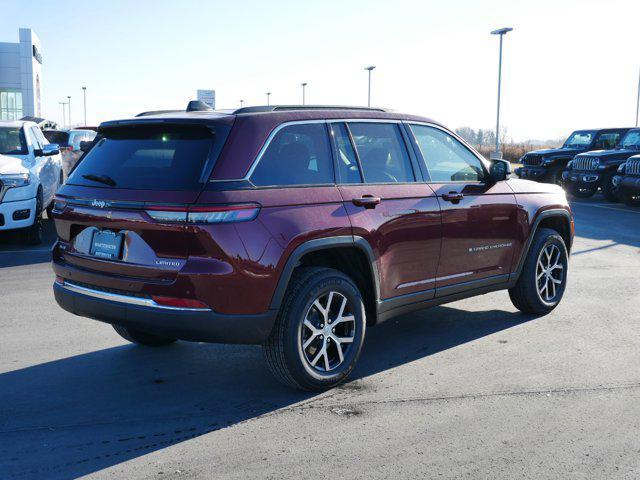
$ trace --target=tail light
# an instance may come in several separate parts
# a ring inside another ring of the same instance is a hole
[[[188,207],[184,206],[150,206],[145,209],[146,213],[154,220],[164,223],[214,224],[248,221],[255,219],[259,213],[260,205],[256,204],[234,204],[236,205],[213,206],[200,205]]]

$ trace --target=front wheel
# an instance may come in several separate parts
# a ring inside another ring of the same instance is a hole
[[[39,188],[36,198],[36,203],[34,215],[34,223],[29,227],[23,229],[22,234],[22,239],[25,244],[33,246],[40,245],[43,241],[43,235],[42,215],[43,205],[42,192]]]
[[[603,176],[602,181],[601,189],[604,197],[610,202],[616,203],[620,201],[620,199],[616,192],[615,187],[613,183],[613,179],[616,173],[608,173]]]
[[[568,254],[565,244],[561,236],[554,230],[543,228],[536,232],[526,258],[522,270],[515,286],[509,290],[509,295],[515,307],[524,313],[541,315],[549,313],[558,305],[563,296],[567,282]]]
[[[365,336],[366,320],[364,304],[359,289],[350,278],[338,270],[320,267],[303,267],[295,271],[272,332],[263,346],[266,362],[270,370],[279,381],[293,388],[312,391],[319,391],[329,389],[344,381],[353,369],[361,350]]]

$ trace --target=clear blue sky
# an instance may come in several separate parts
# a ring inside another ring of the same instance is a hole
[[[88,86],[88,123],[132,115],[145,109],[183,108],[198,88],[216,89],[219,108],[236,107],[242,97],[247,105],[265,103],[265,91],[272,91],[272,103],[300,103],[302,81],[307,81],[309,103],[366,104],[366,64],[378,65],[373,74],[372,103],[428,116],[454,127],[494,128],[495,118],[498,42],[488,31],[508,25],[515,29],[506,39],[504,54],[503,122],[514,140],[560,137],[575,128],[631,125],[635,118],[635,104],[640,58],[638,27],[640,4],[639,0],[577,1],[572,0],[400,1],[237,1],[68,1],[0,0],[0,41],[17,41],[19,27],[31,27],[42,40],[44,114],[59,121],[62,115],[58,102],[72,95],[73,121],[82,118],[82,85]]]

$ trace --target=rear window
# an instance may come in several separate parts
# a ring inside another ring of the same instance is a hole
[[[62,147],[68,146],[69,132],[49,131],[44,130],[43,133],[44,137],[52,144],[57,144]]]
[[[154,125],[150,126],[130,126],[105,129],[101,131],[102,137],[84,157],[70,176],[67,183],[76,185],[111,188],[151,190],[190,190],[200,188],[202,183],[206,182],[225,141],[229,130],[229,126],[219,125],[214,127]]]

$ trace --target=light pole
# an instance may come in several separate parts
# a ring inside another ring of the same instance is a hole
[[[499,133],[500,117],[500,107],[501,85],[502,56],[503,40],[503,36],[514,29],[510,27],[499,29],[491,32],[492,35],[499,35],[500,39],[499,56],[499,67],[498,86],[497,109],[496,129],[495,150],[495,155],[497,158],[501,158],[500,147]]]
[[[271,105],[270,104],[270,98],[271,92],[266,92],[267,102],[267,106]]]
[[[367,106],[370,107],[371,103],[371,72],[377,67],[373,65],[364,68],[368,71],[368,97]]]
[[[306,98],[305,91],[307,84],[307,82],[303,82],[305,83],[301,83],[302,89],[302,105],[305,105],[306,103]]]
[[[86,107],[86,88],[84,85],[82,88],[83,92],[83,96],[84,122],[84,126],[87,126]]]
[[[638,88],[637,96],[636,115],[636,119],[635,126],[637,127],[639,126],[639,122],[640,102],[640,71],[639,69]]]
[[[71,129],[71,105],[70,107],[71,96],[67,96],[68,100],[68,106],[69,110],[68,114],[69,124],[69,129]]]
[[[240,99],[240,108],[243,108],[244,100],[242,99]]]
[[[65,128],[66,124],[66,110],[65,108],[66,102],[59,102],[59,103],[62,107],[63,117],[62,128]]]

